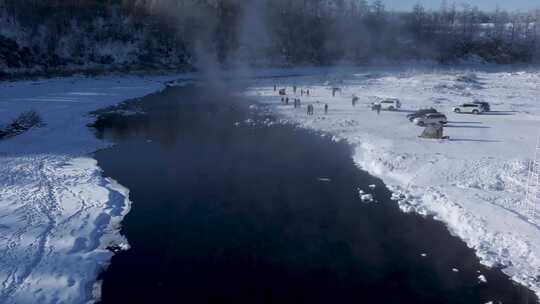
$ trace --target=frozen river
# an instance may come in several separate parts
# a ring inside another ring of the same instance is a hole
[[[354,148],[343,142],[335,142],[331,137],[279,122],[262,107],[250,107],[249,101],[207,88],[172,88],[144,99],[135,106],[147,114],[129,116],[107,115],[98,123],[100,136],[115,141],[115,147],[97,152],[95,156],[104,173],[130,190],[131,210],[122,223],[122,231],[132,247],[113,256],[110,267],[100,276],[103,281],[102,297],[104,303],[162,303],[171,302],[204,303],[487,303],[537,303],[532,292],[514,283],[499,270],[482,266],[474,251],[457,238],[452,236],[441,222],[400,211],[396,202],[390,200],[391,193],[381,181],[358,169],[353,160]],[[375,202],[365,203],[359,198],[359,188],[374,195]]]

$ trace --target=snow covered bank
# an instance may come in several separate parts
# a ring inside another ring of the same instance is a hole
[[[99,290],[93,286],[99,272],[109,261],[113,253],[106,248],[112,246],[126,247],[127,243],[118,230],[121,221],[130,208],[128,190],[109,179],[103,177],[96,161],[84,155],[106,146],[104,142],[97,139],[86,125],[93,120],[88,112],[129,99],[139,97],[161,89],[164,83],[174,77],[104,77],[95,79],[74,78],[8,83],[0,83],[0,123],[9,121],[23,111],[36,110],[42,115],[46,126],[0,142],[0,303],[81,303],[90,301]]]
[[[462,77],[471,71],[447,70],[401,70],[392,71],[360,70],[335,70],[305,76],[256,81],[246,94],[263,102],[276,105],[277,111],[285,117],[306,127],[329,132],[348,141],[356,148],[354,158],[360,167],[381,178],[401,197],[400,206],[404,211],[431,214],[447,224],[450,231],[464,240],[478,255],[486,265],[503,267],[505,272],[515,280],[528,286],[540,295],[540,228],[526,220],[520,204],[524,201],[529,161],[534,155],[534,148],[538,141],[540,121],[540,106],[538,92],[540,85],[540,72],[532,70],[510,71],[479,71],[474,75]],[[450,122],[445,132],[452,139],[443,141],[420,139],[421,129],[410,123],[405,116],[408,112],[425,107],[434,107],[447,115]],[[492,103],[493,113],[477,116],[451,113],[452,106],[477,99]],[[367,105],[377,97],[399,97],[404,105],[400,111],[375,114]],[[288,87],[290,106],[283,105],[273,88],[274,83]],[[306,116],[306,106],[309,102],[315,105],[315,116]],[[302,98],[302,109],[294,109],[291,102],[295,98]],[[310,88],[310,97],[300,96],[300,89]],[[342,92],[333,97],[331,87],[342,87]],[[359,104],[353,107],[351,101],[353,93],[359,97]],[[324,116],[323,109],[325,103],[329,104],[329,114]],[[298,85],[297,95],[292,94],[292,85]]]

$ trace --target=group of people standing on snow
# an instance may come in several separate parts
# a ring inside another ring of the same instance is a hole
[[[307,115],[309,116],[314,115],[314,106],[310,104],[310,105],[307,106]]]
[[[307,108],[307,115],[310,116],[314,115],[314,106],[311,104],[309,104]],[[324,106],[324,114],[328,114],[329,106],[330,105],[326,104]],[[319,103],[318,101],[317,103]]]
[[[282,96],[281,99],[282,104],[289,105],[289,97],[286,96],[286,88],[280,88],[276,85],[274,85],[274,91],[279,91],[279,95]],[[309,104],[307,107],[307,115],[310,116],[314,115],[315,108],[313,104]],[[301,108],[301,102],[300,98],[294,98],[293,102],[294,108]],[[352,106],[355,108],[359,101],[359,97],[354,94],[352,96]],[[381,104],[372,105],[372,110],[379,114],[380,114],[381,110]],[[332,96],[335,97],[337,92],[338,93],[342,94],[342,88],[333,87],[332,90]],[[310,89],[301,89],[300,92],[301,96],[305,96],[303,95],[306,94],[306,96],[310,96]],[[324,108],[324,114],[328,114],[329,109],[329,105],[325,103]],[[298,88],[295,84],[292,88],[295,95],[297,94]],[[316,102],[319,103],[319,101]]]
[[[285,105],[289,105],[289,98],[286,94],[286,90],[285,88],[281,88],[280,90],[279,88],[279,94],[281,97],[281,103]],[[295,109],[297,108],[301,108],[301,99],[299,98],[294,98],[293,101],[293,105]],[[307,115],[310,116],[314,115],[314,105],[310,104],[307,107]],[[305,90],[303,89],[300,90],[301,96],[307,95],[305,96],[310,96],[310,90],[308,89]],[[324,114],[328,114],[329,106],[330,105],[326,104],[324,106]],[[298,89],[296,85],[292,86],[293,92],[296,96]],[[278,85],[274,85],[274,92],[278,91]]]
[[[294,108],[300,108],[301,106],[301,100],[299,98],[295,98],[294,100],[293,98],[293,104]],[[284,105],[289,105],[289,98],[287,97],[281,97],[281,103]]]

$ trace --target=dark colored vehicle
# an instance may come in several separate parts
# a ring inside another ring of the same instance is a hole
[[[416,118],[422,117],[427,114],[438,113],[438,111],[437,110],[433,108],[428,108],[430,109],[422,109],[415,112],[407,115],[407,117],[411,123]]]
[[[472,103],[480,105],[481,108],[483,108],[484,112],[489,112],[490,110],[490,104],[487,102],[477,101],[475,101]]]

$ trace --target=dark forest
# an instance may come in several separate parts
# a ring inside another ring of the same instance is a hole
[[[237,65],[258,66],[312,66],[342,64],[400,63],[414,61],[424,61],[445,64],[465,62],[509,64],[537,62],[540,58],[540,11],[520,12],[508,12],[500,10],[484,12],[475,7],[442,1],[439,10],[428,10],[418,4],[405,13],[388,10],[383,1],[345,0],[126,0],[0,0],[0,69],[4,74],[60,71],[81,71],[95,69],[170,69],[193,70],[212,63],[225,67]]]

